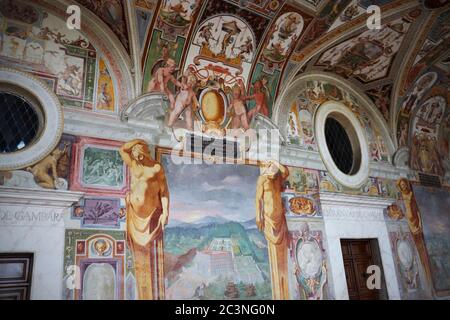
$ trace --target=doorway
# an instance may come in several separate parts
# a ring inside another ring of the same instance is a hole
[[[0,300],[29,300],[30,298],[31,284],[34,253],[0,253]]]
[[[377,239],[341,239],[341,245],[344,265],[349,298],[351,300],[384,300],[388,298],[384,277],[380,253]],[[376,265],[380,267],[381,275],[381,285],[380,289],[369,289],[367,285],[367,279],[371,275],[367,273],[367,268],[372,265]]]

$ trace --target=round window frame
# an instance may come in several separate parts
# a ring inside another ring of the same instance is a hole
[[[31,144],[20,150],[9,153],[0,153],[0,171],[9,171],[23,169],[33,165],[42,160],[56,148],[62,136],[64,122],[63,117],[63,111],[61,106],[59,100],[46,84],[37,78],[29,74],[9,68],[0,68],[0,88],[5,88],[3,91],[20,96],[24,96],[36,110],[42,120],[39,125],[38,134]]]
[[[334,101],[327,101],[320,106],[316,112],[314,121],[315,127],[315,134],[319,152],[326,168],[329,173],[337,182],[346,187],[351,188],[358,188],[368,181],[369,175],[369,152],[368,145],[364,131],[358,119],[350,109],[342,103]],[[355,167],[355,160],[359,165],[358,170],[352,168],[351,174],[346,174],[339,169],[335,163],[328,148],[325,132],[325,127],[326,121],[329,117],[333,118],[343,126],[351,143],[353,151],[353,167]]]

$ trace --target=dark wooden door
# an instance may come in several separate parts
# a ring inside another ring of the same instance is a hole
[[[341,240],[341,244],[348,291],[350,300],[380,300],[380,290],[373,289],[373,291],[367,287],[367,280],[369,276],[367,273],[368,266],[376,264],[377,258],[375,255],[378,253],[377,248],[373,248],[375,240],[365,239],[360,240]]]
[[[29,300],[30,298],[31,284],[34,253],[0,253],[0,300]]]

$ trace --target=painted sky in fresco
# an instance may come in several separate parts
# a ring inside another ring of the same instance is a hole
[[[175,165],[171,160],[170,156],[164,154],[162,161],[167,177],[170,193],[170,210],[169,225],[171,220],[176,220],[186,222],[194,222],[208,216],[214,216],[234,221],[241,222],[247,221],[255,218],[255,209],[254,205],[257,179],[259,175],[259,168],[255,166],[218,164],[219,165],[195,164],[189,164]]]

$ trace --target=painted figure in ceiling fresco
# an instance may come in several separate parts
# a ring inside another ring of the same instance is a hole
[[[164,66],[159,67],[155,72],[152,79],[148,85],[147,92],[160,92],[166,94],[170,102],[170,108],[172,111],[175,107],[175,98],[172,92],[169,87],[169,83],[171,83],[178,87],[182,88],[182,84],[176,80],[173,74],[177,69],[175,61],[170,58],[166,62]]]
[[[253,41],[251,37],[247,37],[247,38],[243,44],[242,44],[238,47],[239,51],[238,56],[242,59],[244,59],[246,55],[250,54],[252,53],[254,49],[253,45]]]
[[[427,90],[431,88],[431,86],[436,82],[438,75],[434,72],[429,72],[420,77],[417,81],[412,91],[408,96],[408,97],[404,102],[401,109],[404,114],[409,115],[415,108],[420,101]]]
[[[400,129],[398,133],[398,139],[399,147],[402,147],[407,146],[408,134],[408,126],[407,119],[402,119],[400,123],[399,124]]]
[[[253,87],[254,91],[252,95],[246,98],[246,100],[254,100],[256,104],[255,108],[249,111],[247,117],[248,115],[249,122],[252,122],[251,121],[256,114],[261,114],[267,117],[269,117],[269,110],[267,104],[267,95],[265,91],[264,90],[263,83],[261,80],[257,80],[253,85]]]
[[[129,43],[127,33],[126,19],[124,15],[124,7],[126,7],[121,0],[105,0],[101,1],[93,0],[79,0],[78,2],[92,11],[102,19],[114,32],[119,38],[123,44],[128,50]]]
[[[99,65],[99,75],[98,86],[97,109],[112,111],[114,111],[115,98],[114,91],[114,87],[112,78],[107,68],[104,60],[100,58]]]
[[[284,14],[278,18],[270,33],[271,33],[271,38],[263,52],[263,56],[267,59],[274,62],[283,62],[289,53],[291,48],[296,41],[298,39],[303,28],[304,22],[302,17],[298,13],[292,12]]]
[[[175,104],[174,109],[170,111],[168,123],[168,127],[173,127],[174,123],[183,112],[185,112],[186,126],[188,130],[193,131],[193,114],[194,110],[198,108],[199,104],[195,93],[193,89],[197,81],[194,75],[189,74],[182,77],[181,85],[182,84],[181,89],[177,95],[175,100]]]
[[[246,99],[245,94],[245,87],[242,79],[239,79],[237,84],[233,87],[232,92],[232,98],[230,104],[230,110],[232,113],[232,128],[235,129],[243,128],[244,130],[248,130],[249,128],[247,113],[245,102]]]
[[[354,45],[346,50],[342,56],[337,62],[336,64],[341,72],[347,77],[351,76],[354,70],[356,70],[359,68],[363,68],[367,65],[370,65],[373,61],[382,57],[384,53],[389,54],[393,51],[390,46],[385,48],[383,43],[376,41],[372,41],[368,38],[360,38]]]
[[[410,182],[406,179],[402,177],[397,183],[398,190],[400,191],[406,210],[406,216],[409,228],[412,235],[418,251],[426,276],[429,283],[431,283],[431,279],[430,264],[428,256],[426,249],[421,216]]]
[[[173,54],[178,48],[178,44],[177,42],[173,43],[159,38],[157,41],[158,45],[158,50],[160,54],[160,59],[158,59],[155,63],[153,67],[153,69],[158,68],[167,62]]]
[[[325,52],[319,60],[319,65],[325,65],[327,69],[335,71],[346,77],[356,76],[360,77],[363,81],[371,81],[379,78],[385,75],[388,71],[390,63],[394,56],[398,51],[409,28],[410,22],[403,19],[399,19],[394,21],[380,30],[369,30],[356,37],[352,38]]]
[[[222,24],[222,29],[225,33],[224,38],[223,36],[221,50],[219,54],[220,55],[226,55],[227,50],[228,52],[228,47],[229,47],[235,42],[235,38],[234,37],[241,33],[242,30],[238,27],[235,21],[230,21],[232,22],[227,22]]]
[[[444,172],[439,143],[438,138],[447,102],[446,98],[442,96],[433,96],[420,106],[412,122],[412,136],[410,150],[410,160],[411,168],[425,173],[443,176]]]
[[[57,89],[60,94],[67,94],[65,95],[80,97],[82,89],[82,84],[83,68],[81,59],[65,57],[64,61],[64,69],[58,73],[59,79]]]
[[[390,100],[392,89],[392,85],[386,85],[381,87],[374,89],[366,91],[367,95],[372,98],[376,106],[382,114],[386,121],[389,121],[389,112]]]
[[[198,36],[201,39],[203,39],[202,45],[206,45],[208,44],[210,40],[215,40],[213,35],[212,32],[212,28],[214,27],[214,23],[210,22],[208,23],[199,29]]]
[[[81,108],[111,111],[115,111],[114,88],[112,78],[113,74],[108,71],[109,67],[103,63],[110,62],[103,58],[81,31],[67,29],[65,20],[42,8],[29,5],[31,1],[12,1],[0,0],[1,14],[0,39],[0,59],[1,63],[30,73],[44,80],[55,91],[64,106]],[[100,100],[103,102],[94,104]]]
[[[288,122],[286,127],[288,135],[288,139],[292,138],[294,139],[299,136],[299,128],[298,124],[296,111],[294,106],[291,110],[289,114]]]
[[[276,162],[272,161],[268,161],[261,166],[261,174],[257,181],[256,202],[256,223],[260,231],[263,231],[268,242],[268,246],[271,270],[272,286],[273,290],[272,292],[274,300],[289,300],[287,257],[288,241],[288,232],[281,192],[289,173],[287,168]]]
[[[136,280],[137,278],[138,295],[140,300],[151,300],[164,299],[164,279],[163,264],[164,260],[163,247],[163,237],[164,229],[168,222],[169,210],[169,192],[164,171],[161,165],[151,158],[147,143],[142,140],[133,140],[123,145],[120,150],[120,154],[130,169],[131,177],[131,190],[126,198],[127,224],[127,235],[130,247],[134,257]]]
[[[183,27],[190,24],[195,13],[197,8],[199,7],[199,0],[166,0],[160,11],[161,17],[166,23],[179,27]]]
[[[216,60],[217,59],[228,64],[239,65],[244,61],[250,62],[253,58],[255,42],[251,28],[243,21],[234,16],[222,16],[218,17],[214,17],[208,20],[201,25],[195,37],[193,43],[201,47],[200,54],[201,56]]]
[[[438,143],[436,138],[430,136],[423,133],[419,133],[415,132],[412,139],[410,155],[410,160],[411,168],[418,171],[426,173],[438,175],[442,176],[444,172],[440,162],[440,158],[438,148]]]

